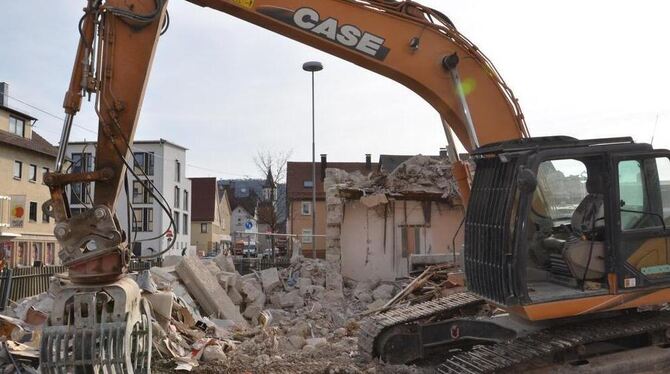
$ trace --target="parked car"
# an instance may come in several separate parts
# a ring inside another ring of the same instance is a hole
[[[248,244],[243,247],[242,254],[245,257],[256,257],[258,252],[255,244]]]

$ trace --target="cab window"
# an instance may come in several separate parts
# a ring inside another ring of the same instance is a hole
[[[618,165],[619,192],[622,230],[629,230],[660,227],[670,223],[670,159],[662,157],[639,160],[630,160],[620,161]]]

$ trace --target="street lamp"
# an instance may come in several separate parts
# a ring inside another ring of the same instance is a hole
[[[316,189],[315,144],[315,112],[314,79],[314,73],[323,70],[323,66],[321,62],[315,61],[310,61],[303,64],[303,70],[311,73],[312,89],[312,246],[313,258],[316,258]]]

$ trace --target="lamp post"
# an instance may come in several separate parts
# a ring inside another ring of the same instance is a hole
[[[315,111],[314,78],[314,73],[323,70],[323,66],[321,62],[315,61],[310,61],[303,64],[303,70],[311,73],[312,103],[312,246],[313,258],[316,258],[316,185],[315,140]]]

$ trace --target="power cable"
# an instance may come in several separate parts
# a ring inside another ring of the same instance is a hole
[[[247,174],[241,174],[226,172],[220,170],[203,167],[188,163],[185,164],[185,165],[192,168],[211,172],[223,175],[246,178],[252,178]],[[12,99],[20,103],[49,116],[60,121],[64,121],[64,118],[61,117],[50,112],[28,103],[22,100],[10,95],[6,95],[7,97]],[[73,123],[73,126],[95,135],[97,136],[99,134],[97,132],[79,124]],[[136,147],[135,149],[142,152],[149,153],[149,151],[140,147]],[[154,157],[161,159],[166,159],[159,155],[154,155]]]

